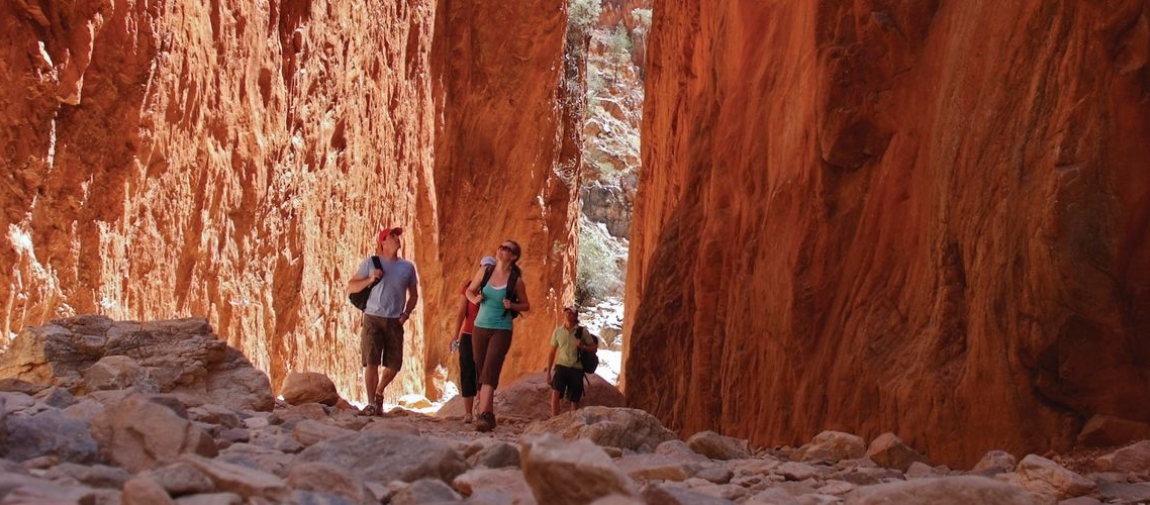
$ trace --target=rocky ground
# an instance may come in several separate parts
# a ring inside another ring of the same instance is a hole
[[[330,378],[314,373],[292,373],[284,383],[280,400],[271,401],[270,383],[251,379],[259,374],[202,330],[207,325],[195,320],[151,323],[116,323],[101,317],[80,317],[24,331],[0,361],[0,435],[0,503],[162,504],[301,503],[314,504],[411,503],[790,504],[955,503],[1050,504],[1133,503],[1150,501],[1150,441],[1074,458],[989,452],[974,468],[964,472],[934,465],[890,433],[868,442],[848,433],[824,432],[800,448],[752,448],[746,441],[703,431],[683,441],[644,411],[620,407],[622,396],[603,380],[593,380],[589,403],[615,406],[589,406],[548,419],[546,388],[539,373],[504,387],[497,402],[499,425],[492,433],[478,433],[462,420],[459,402],[449,402],[434,416],[397,408],[379,417],[367,417],[338,396]]]

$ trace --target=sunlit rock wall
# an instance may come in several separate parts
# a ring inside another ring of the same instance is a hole
[[[487,184],[452,202],[468,209],[501,195],[497,215],[465,216],[439,208],[454,181],[437,160],[437,150],[455,153],[472,140],[454,134],[446,144],[436,138],[444,118],[461,114],[443,107],[468,101],[434,92],[433,46],[457,39],[470,26],[435,27],[446,2],[209,1],[205,2],[82,0],[65,3],[5,2],[0,8],[0,144],[4,150],[0,260],[0,306],[4,335],[13,336],[22,326],[69,314],[100,313],[119,319],[160,319],[189,315],[206,316],[219,334],[271,375],[275,389],[289,371],[319,371],[331,375],[343,394],[362,401],[358,346],[358,313],[347,302],[343,287],[360,259],[371,252],[375,233],[383,224],[408,227],[403,253],[420,267],[425,298],[408,329],[406,370],[389,394],[427,391],[449,337],[437,328],[449,309],[441,292],[445,263],[453,274],[482,250],[476,248],[517,232],[525,249],[542,263],[545,252],[570,235],[568,221],[553,218],[539,196],[570,202],[561,191],[544,192],[565,139],[558,131],[563,110],[553,102],[562,73],[563,12],[559,1],[543,14],[523,6],[502,20],[534,29],[534,43],[554,50],[546,64],[541,50],[527,63],[504,51],[506,36],[472,42],[489,49],[514,75],[524,97],[513,109],[532,121],[507,116],[498,125],[500,139],[534,138],[513,160],[536,162],[498,167],[525,184],[511,199]],[[545,283],[562,292],[563,254],[552,254],[560,266],[534,269],[531,279],[542,302]],[[462,238],[455,234],[481,225],[493,231]],[[438,332],[429,338],[425,323],[432,322]],[[467,218],[467,228],[446,220]]]

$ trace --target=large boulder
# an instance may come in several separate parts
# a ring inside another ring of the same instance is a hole
[[[157,397],[135,394],[126,398],[96,415],[92,422],[91,432],[107,460],[133,472],[152,469],[176,461],[181,455],[190,454],[213,457],[217,455],[215,443],[209,435],[184,417],[184,413],[178,411],[178,403],[174,409],[170,398]]]
[[[0,377],[63,387],[77,395],[103,390],[133,388],[142,392],[174,393],[188,396],[236,410],[271,410],[275,402],[267,375],[257,369],[241,354],[216,336],[205,319],[199,318],[147,322],[115,321],[103,316],[81,316],[49,322],[45,326],[24,328],[0,359]]]
[[[281,392],[284,401],[291,405],[302,405],[308,403],[318,403],[330,406],[336,405],[341,399],[333,381],[325,374],[314,372],[290,372],[285,378]]]

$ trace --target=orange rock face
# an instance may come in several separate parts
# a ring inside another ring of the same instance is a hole
[[[748,438],[757,444],[800,444],[825,428],[856,433],[870,439],[889,430],[936,462],[970,466],[989,448],[1024,452],[1068,449],[1085,420],[1098,413],[1138,421],[1150,420],[1150,176],[1150,85],[1150,2],[1129,0],[1105,4],[1044,2],[721,2],[702,10],[696,2],[668,0],[655,3],[643,132],[643,171],[633,227],[627,301],[626,391],[630,405],[649,410],[683,434],[709,429]]]
[[[404,254],[421,268],[423,300],[408,331],[406,368],[392,394],[425,391],[445,357],[455,300],[447,290],[505,236],[521,241],[536,310],[520,327],[527,334],[552,325],[548,315],[568,291],[573,193],[566,188],[578,162],[569,149],[578,130],[564,128],[569,110],[555,106],[563,89],[564,2],[553,0],[479,9],[466,19],[433,1],[348,3],[292,0],[264,2],[138,2],[84,0],[62,4],[7,2],[0,6],[0,136],[6,166],[1,176],[0,314],[6,337],[27,325],[74,313],[102,313],[117,319],[161,319],[187,315],[206,316],[218,333],[271,375],[275,390],[289,371],[318,371],[330,375],[346,398],[363,400],[358,353],[358,312],[346,301],[345,284],[382,225],[407,226]],[[471,72],[432,62],[433,56],[460,57],[438,45],[482,53]],[[512,376],[544,362],[545,344],[534,354],[521,348],[508,368]],[[439,79],[464,79],[444,87]]]

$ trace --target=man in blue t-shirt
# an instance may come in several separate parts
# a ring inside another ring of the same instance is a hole
[[[361,325],[361,343],[360,350],[367,395],[371,403],[363,410],[366,415],[377,415],[382,413],[383,393],[402,367],[404,335],[403,324],[407,322],[418,301],[418,280],[415,265],[397,255],[402,246],[400,237],[404,229],[397,227],[382,229],[377,238],[377,255],[383,269],[376,268],[371,257],[365,259],[359,266],[353,278],[347,282],[347,290],[349,294],[361,291],[380,279],[371,290]],[[383,377],[378,376],[381,363],[384,367]]]

